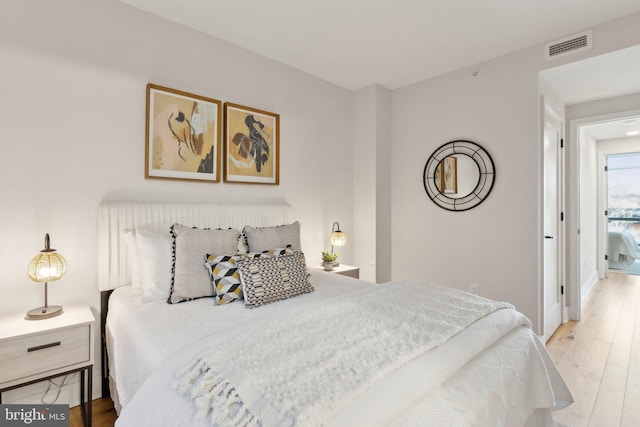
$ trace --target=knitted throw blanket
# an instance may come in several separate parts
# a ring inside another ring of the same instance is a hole
[[[192,398],[197,408],[194,420],[198,421],[210,415],[211,425],[254,426],[309,426],[320,425],[364,392],[373,384],[406,363],[445,342],[477,320],[498,309],[513,308],[510,304],[492,301],[456,290],[419,282],[404,282],[376,286],[350,297],[320,306],[316,306],[293,316],[274,320],[245,331],[199,355],[187,366],[177,372],[174,386],[181,394]]]

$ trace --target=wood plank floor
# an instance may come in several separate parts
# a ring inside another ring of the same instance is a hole
[[[109,398],[101,398],[93,401],[92,412],[92,427],[113,427],[117,416],[116,412],[113,406],[113,401]],[[80,408],[80,406],[77,406],[70,409],[69,416],[70,420],[69,427],[82,427],[83,425]]]
[[[566,409],[554,413],[555,418],[574,427],[633,427],[640,426],[640,277],[609,273],[608,279],[599,281],[583,303],[581,322],[571,321],[560,327],[547,343],[547,348],[574,396],[575,403]],[[93,427],[113,427],[117,416],[110,398],[93,401]],[[70,410],[70,427],[82,427],[79,406]]]
[[[607,279],[598,282],[582,304],[582,316],[580,322],[571,321],[560,327],[547,343],[547,348],[574,396],[575,403],[565,409],[554,413],[555,418],[574,427],[585,427],[640,426],[640,276],[631,276],[609,272]]]

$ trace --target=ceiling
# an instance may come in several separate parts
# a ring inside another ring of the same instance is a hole
[[[640,2],[636,0],[592,0],[586,6],[584,0],[538,0],[534,1],[494,0],[463,1],[459,0],[329,0],[317,1],[287,0],[117,0],[124,3],[216,37],[350,90],[355,90],[377,83],[392,90],[464,67],[471,66],[519,49],[556,40],[602,23],[640,10]]]
[[[623,119],[585,125],[580,128],[581,132],[584,132],[594,140],[598,141],[631,137],[638,138],[640,135],[640,116],[631,116]]]
[[[540,75],[566,105],[570,105],[634,93],[640,93],[640,45],[616,51],[610,53],[571,63],[558,67],[542,71]],[[637,134],[629,132],[640,132],[640,117],[635,116],[617,120],[613,120],[591,124],[581,127],[581,131],[586,133],[595,140],[606,140],[633,137],[638,138]]]
[[[506,0],[446,1],[424,0],[327,0],[311,2],[297,0],[187,0],[117,0],[123,3],[221,39],[350,90],[356,90],[376,83],[392,90],[464,67],[468,67],[523,48],[556,40],[569,36],[603,22],[640,11],[640,2],[636,0],[594,0],[585,8],[583,0],[554,0],[520,1]],[[633,47],[542,71],[542,77],[566,105],[591,101],[640,91],[640,46]],[[620,121],[593,124],[585,129],[597,140],[625,137],[631,126]],[[640,127],[638,119],[633,130]]]

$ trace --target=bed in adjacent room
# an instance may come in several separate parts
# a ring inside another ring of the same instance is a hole
[[[608,245],[607,252],[609,263],[609,268],[619,269],[623,269],[634,263],[636,259],[640,259],[640,247],[630,232],[625,230],[608,230]]]
[[[567,406],[573,399],[541,342],[531,330],[528,319],[508,304],[489,300],[468,293],[420,281],[377,284],[306,268],[299,236],[300,226],[288,205],[221,205],[134,203],[103,203],[99,210],[99,281],[101,290],[115,289],[110,297],[106,327],[111,393],[120,414],[116,426],[209,426],[213,425],[312,426],[431,426],[449,425],[490,426],[553,426],[551,411]]]

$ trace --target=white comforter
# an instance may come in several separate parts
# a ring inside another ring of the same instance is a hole
[[[543,347],[528,327],[526,318],[513,310],[499,310],[475,323],[443,345],[417,358],[375,384],[326,423],[331,426],[443,425],[504,426],[529,425],[552,425],[548,409],[565,406],[572,399]],[[292,315],[325,303],[338,296],[343,298],[367,286],[379,286],[381,298],[411,298],[385,294],[385,285],[372,285],[335,275],[312,273],[312,280],[317,292],[253,310],[245,310],[239,303],[214,308],[210,300],[201,300],[170,306],[163,302],[140,304],[126,287],[113,293],[108,323],[111,357],[118,394],[124,407],[117,422],[117,426],[170,426],[209,425],[204,421],[194,425],[195,408],[193,402],[178,395],[171,386],[175,371],[186,364],[202,351],[256,324]]]
[[[608,257],[611,267],[615,267],[619,263],[624,263],[628,265],[633,264],[636,258],[640,258],[640,252],[636,241],[631,233],[627,231],[615,230],[610,230],[608,233]]]

